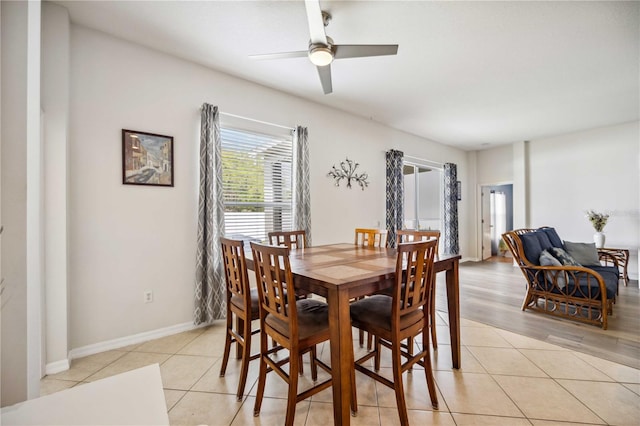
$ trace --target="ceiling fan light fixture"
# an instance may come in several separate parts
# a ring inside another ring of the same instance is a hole
[[[319,45],[315,45],[310,48],[309,53],[309,58],[312,63],[317,66],[326,66],[330,64],[333,60],[334,56],[332,51],[330,47]]]

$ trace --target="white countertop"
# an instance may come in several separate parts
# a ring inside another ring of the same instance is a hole
[[[5,425],[169,425],[159,366],[157,363],[148,366],[93,382],[81,385],[52,394],[3,408],[0,412],[0,424]]]

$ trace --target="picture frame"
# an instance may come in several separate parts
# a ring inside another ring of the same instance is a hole
[[[174,187],[173,137],[169,136],[126,129],[122,129],[122,183],[129,185],[142,185]]]
[[[457,181],[456,184],[456,189],[457,201],[461,201],[462,197],[461,194],[461,190],[462,186],[461,185],[461,181]]]

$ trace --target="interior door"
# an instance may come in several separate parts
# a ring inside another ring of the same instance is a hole
[[[488,187],[483,186],[481,189],[481,218],[482,240],[482,261],[491,257],[491,218],[490,195],[490,191]]]

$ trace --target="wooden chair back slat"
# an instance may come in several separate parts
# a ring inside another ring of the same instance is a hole
[[[224,272],[228,291],[235,295],[242,297],[244,299],[249,292],[249,283],[244,250],[244,242],[241,240],[235,240],[222,237],[220,240],[222,252]]]
[[[303,248],[307,246],[306,239],[306,232],[303,230],[294,230],[292,231],[274,231],[268,233],[269,244],[274,245],[281,246],[285,246],[291,249]]]
[[[280,320],[290,324],[292,333],[297,321],[295,303],[292,304],[293,308],[289,309],[287,302],[287,293],[294,294],[293,281],[289,258],[289,248],[285,247],[265,245],[251,242],[251,246],[257,283],[261,309],[261,316],[265,316],[269,314]]]
[[[394,288],[394,302],[392,314],[392,321],[400,321],[401,317],[418,309],[422,309],[424,305],[428,303],[434,278],[434,260],[437,241],[433,240],[402,243],[397,246],[396,281]]]
[[[355,228],[355,244],[359,246],[368,247],[387,247],[387,230],[381,229],[359,228]]]
[[[438,255],[438,250],[439,240],[441,233],[439,230],[417,230],[405,229],[403,230],[397,230],[396,233],[397,238],[396,245],[406,242],[419,241],[423,241],[431,239],[436,239],[437,243],[436,245],[435,254]]]

